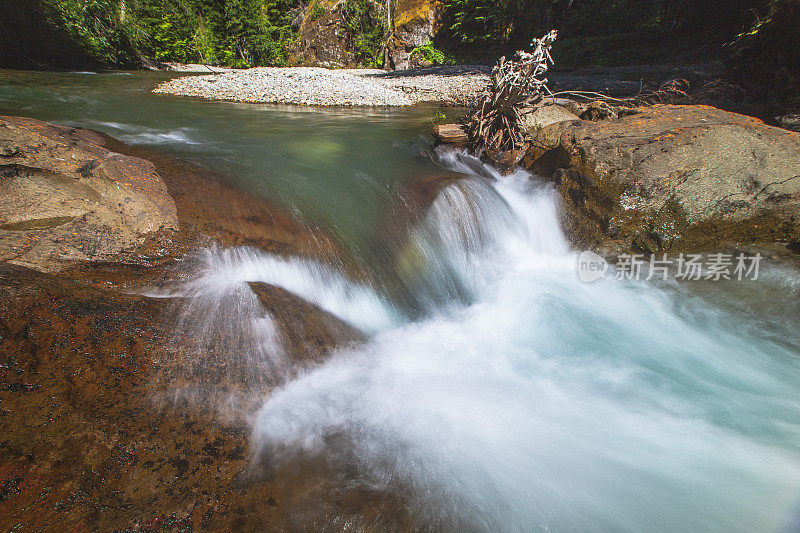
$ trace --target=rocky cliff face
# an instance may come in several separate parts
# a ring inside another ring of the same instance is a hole
[[[301,16],[299,30],[300,35],[291,56],[291,62],[298,65],[330,67],[350,65],[347,42],[342,15],[342,0],[319,0],[318,3],[310,3]]]
[[[427,66],[420,63],[420,59],[410,56],[413,49],[431,42],[436,33],[440,12],[440,2],[428,0],[398,0],[396,4],[392,35],[387,46],[386,67],[395,70],[402,70],[418,66]]]
[[[298,21],[300,36],[292,54],[292,62],[299,65],[312,66],[358,66],[353,59],[350,40],[347,36],[343,10],[344,0],[320,0],[309,4]],[[439,16],[440,2],[429,0],[397,0],[391,18],[392,31],[384,55],[384,69],[401,70],[418,66],[423,66],[419,59],[410,57],[413,49],[431,42],[436,32]]]

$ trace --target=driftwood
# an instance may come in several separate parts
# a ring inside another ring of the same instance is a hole
[[[434,127],[433,134],[437,141],[448,144],[462,145],[467,143],[469,139],[468,134],[465,127],[460,124],[442,124]]]
[[[480,100],[476,110],[465,122],[470,143],[475,153],[483,153],[495,161],[515,164],[524,155],[529,139],[523,125],[524,110],[539,102],[545,95],[551,93],[546,85],[548,79],[540,78],[553,62],[549,52],[557,35],[557,31],[553,30],[541,38],[532,40],[533,53],[518,51],[512,61],[502,57],[492,71],[489,85],[485,94]]]

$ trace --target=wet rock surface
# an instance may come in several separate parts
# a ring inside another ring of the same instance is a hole
[[[341,252],[327,235],[301,224],[264,201],[247,196],[202,168],[148,150],[129,147],[105,135],[20,119],[2,119],[23,131],[14,138],[27,141],[3,144],[9,157],[39,159],[62,153],[64,164],[44,176],[72,195],[52,209],[70,210],[79,195],[95,198],[80,171],[73,169],[87,151],[153,171],[178,223],[168,233],[157,231],[132,248],[94,260],[61,261],[56,275],[0,260],[0,424],[0,530],[142,530],[146,531],[239,530],[279,531],[288,528],[286,503],[299,484],[315,484],[312,478],[294,474],[279,477],[259,471],[251,460],[249,419],[279,380],[249,374],[237,358],[236,343],[246,342],[247,328],[233,332],[223,324],[207,324],[210,334],[200,338],[179,324],[188,295],[169,291],[193,275],[187,258],[193,249],[215,241],[226,246],[249,245],[278,253],[332,258]],[[251,294],[258,314],[273,321],[282,333],[285,375],[322,361],[334,347],[361,340],[361,333],[287,291],[266,285],[241,283],[240,289]],[[60,211],[37,214],[38,225],[42,221],[60,215]],[[39,145],[26,142],[40,134]],[[102,164],[89,171],[103,173]],[[20,231],[42,231],[28,226]]]
[[[276,494],[275,481],[254,473],[249,454],[249,413],[259,406],[240,402],[242,397],[265,398],[270,385],[230,379],[234,374],[214,363],[201,367],[186,362],[200,360],[219,362],[230,347],[222,337],[200,347],[190,338],[176,336],[172,319],[177,301],[122,293],[0,262],[0,416],[4,429],[0,447],[0,526],[4,529],[136,529],[159,531],[223,529],[280,530],[281,497]],[[253,287],[264,306],[289,330],[289,352],[297,366],[318,360],[345,335],[355,342],[361,335],[287,292],[263,284]]]
[[[567,228],[574,243],[610,252],[630,250],[652,253],[683,249],[706,249],[722,245],[755,244],[783,246],[798,239],[800,228],[797,215],[800,204],[800,135],[765,124],[757,119],[705,106],[684,106],[664,105],[640,108],[633,115],[596,117],[597,121],[585,120],[556,123],[539,130],[526,157],[527,165],[538,173],[554,180],[564,196]]]
[[[151,162],[111,151],[102,146],[102,137],[89,131],[56,126],[39,121],[12,117],[0,117],[0,259],[47,270],[58,270],[64,261],[85,260],[103,260],[142,244],[145,235],[178,229],[178,220],[175,206],[164,183]]]
[[[242,527],[262,527],[270,508],[261,504],[269,495],[266,485],[248,485],[242,474],[247,466],[247,427],[242,421],[222,423],[220,417],[165,401],[166,391],[158,387],[156,360],[169,361],[171,335],[162,314],[168,302],[110,292],[12,265],[0,264],[0,319],[2,372],[0,399],[4,435],[0,445],[1,483],[5,489],[0,506],[0,527],[7,530],[66,529],[113,529],[176,530],[236,524]]]

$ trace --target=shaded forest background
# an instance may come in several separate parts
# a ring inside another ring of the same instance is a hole
[[[640,64],[679,64],[710,60],[724,60],[732,76],[745,82],[797,94],[800,75],[800,0],[443,0],[438,36],[422,50],[436,62],[493,62],[498,56],[527,46],[531,37],[558,27],[560,34],[556,47],[559,68]],[[317,0],[3,0],[0,10],[0,66],[19,68],[72,68],[77,67],[138,68],[162,61],[195,62],[238,67],[288,65],[302,18],[318,16],[325,10]],[[366,65],[379,67],[379,49],[391,33],[384,13],[393,0],[343,0],[347,31],[353,33],[351,41]]]

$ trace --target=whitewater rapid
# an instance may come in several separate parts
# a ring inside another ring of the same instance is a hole
[[[210,301],[246,281],[264,281],[284,287],[363,330],[370,338],[365,344],[336,351],[326,363],[286,382],[267,397],[252,426],[258,459],[278,466],[297,461],[321,461],[342,491],[358,488],[401,495],[415,529],[467,531],[793,531],[800,486],[800,362],[796,332],[768,336],[738,316],[682,292],[677,285],[601,280],[590,284],[579,281],[575,257],[559,227],[557,193],[522,170],[505,177],[460,152],[440,152],[441,165],[467,175],[442,189],[395,259],[398,275],[424,308],[421,318],[409,318],[389,298],[312,261],[279,259],[254,250],[211,251],[195,292],[212,291]]]

